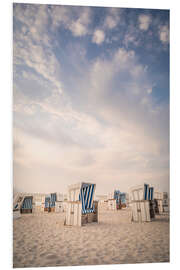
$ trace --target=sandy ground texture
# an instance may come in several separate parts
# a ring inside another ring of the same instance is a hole
[[[147,223],[131,223],[130,218],[130,212],[127,208],[126,210],[110,211],[101,211],[99,214],[99,223],[91,223],[82,227],[72,227],[63,225],[64,219],[64,215],[61,213],[23,214],[22,217],[13,221],[13,267],[29,267],[52,266],[92,265],[102,264],[107,264],[165,262],[169,262],[169,218],[167,215],[157,216],[154,221]]]

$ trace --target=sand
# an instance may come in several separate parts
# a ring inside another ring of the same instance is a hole
[[[154,221],[147,223],[132,223],[130,220],[130,213],[127,208],[126,210],[110,211],[101,211],[99,214],[99,223],[91,223],[82,227],[72,227],[63,225],[64,217],[64,213],[23,214],[22,217],[13,221],[13,267],[29,267],[52,266],[92,265],[135,263],[165,262],[169,262],[169,217],[166,215],[157,216]]]

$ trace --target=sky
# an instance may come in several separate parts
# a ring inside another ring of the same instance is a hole
[[[66,192],[67,185],[79,182],[89,182],[96,183],[96,194],[106,194],[116,189],[127,192],[130,187],[144,183],[151,184],[160,191],[169,191],[169,11],[153,9],[87,7],[26,4],[13,4],[13,161],[13,184],[15,190],[25,192]]]

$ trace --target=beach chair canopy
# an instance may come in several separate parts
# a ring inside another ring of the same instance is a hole
[[[126,202],[126,193],[122,192],[120,195],[122,205],[123,204],[127,203]]]
[[[50,198],[51,200],[50,196],[46,197],[45,198],[45,208],[48,208],[50,205]]]
[[[52,193],[50,196],[50,198],[51,204],[50,202],[51,206],[51,207],[55,207],[55,203],[57,199],[57,197],[56,193]]]
[[[82,212],[85,213],[94,212],[93,203],[94,194],[96,185],[94,184],[86,183],[82,183],[79,196],[79,199],[82,203]]]
[[[32,209],[32,205],[33,197],[32,196],[28,196],[26,197],[25,197],[23,202],[22,205],[22,209]]]
[[[81,201],[82,203],[82,213],[87,213],[94,212],[93,204],[95,189],[96,185],[91,183],[80,182],[82,183],[73,184],[68,186],[68,200],[71,201]]]
[[[116,201],[116,203],[119,203],[121,198],[121,194],[120,190],[115,190],[114,193],[114,198]]]

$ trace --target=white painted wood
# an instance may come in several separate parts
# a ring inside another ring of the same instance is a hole
[[[109,200],[108,201],[108,210],[117,210],[116,204],[116,200],[115,199],[111,199]]]
[[[161,200],[163,200],[163,192],[155,191],[154,194],[154,199]]]
[[[21,207],[24,199],[24,197],[23,193],[18,193],[15,197],[13,201],[13,210],[17,204],[18,206],[17,205],[16,209],[20,210]]]
[[[79,195],[82,183],[76,183],[78,184],[73,184],[68,186],[68,195],[67,193],[68,197],[68,201],[78,201],[79,199]]]
[[[40,201],[36,201],[35,204],[35,206],[41,206],[42,204],[42,202]]]
[[[144,184],[136,186],[135,186],[129,189],[129,201],[139,201],[144,200]],[[147,193],[149,189],[149,185],[147,184],[148,186],[148,188]]]
[[[71,225],[71,220],[70,222],[71,214],[71,204],[67,204],[66,218],[66,225]]]
[[[158,204],[159,214],[162,214],[163,212],[163,201],[162,200],[158,200]]]
[[[142,215],[141,211],[142,211],[141,207],[141,203],[139,202],[138,201],[136,205],[137,213],[137,221],[141,222],[142,220]]]
[[[108,195],[96,195],[96,200],[101,201],[106,201],[108,199]]]
[[[63,201],[65,202],[62,202],[63,207],[63,211],[66,212],[67,210],[67,201]]]
[[[107,198],[108,200],[113,199],[114,199],[114,193],[113,192],[109,192],[107,196]]]
[[[144,221],[151,221],[150,214],[150,206],[149,201],[145,201],[144,204],[144,208],[145,216]]]
[[[131,204],[132,208],[133,221],[134,221],[138,222],[139,220],[139,212],[138,201],[137,203],[133,203]]]
[[[41,208],[41,212],[44,212],[45,205],[46,204],[42,203]]]
[[[129,205],[132,211],[132,219],[133,221],[137,221],[137,216],[136,218],[137,212],[135,208],[135,203],[130,203],[130,205]]]
[[[63,206],[63,202],[56,201],[55,204],[55,212],[59,213],[64,211]]]
[[[138,222],[147,222],[151,221],[150,214],[150,212],[149,201],[139,201],[135,202],[135,201],[130,203],[130,206],[132,210],[132,217],[133,221]]]
[[[83,182],[79,183],[71,185],[68,186],[68,201],[79,201],[79,196],[81,188],[83,184],[92,185],[92,183],[86,183]],[[93,203],[93,200],[95,192],[96,185],[94,183],[94,191],[92,201]]]
[[[32,211],[33,213],[37,213],[41,212],[41,208],[42,210],[41,206],[33,204]]]
[[[67,204],[67,209],[65,219],[65,223],[66,225],[75,226],[81,226],[82,207],[80,202],[74,202],[68,201]]]
[[[58,201],[63,201],[64,199],[64,197],[62,193],[58,193],[56,194],[57,198],[56,196],[57,200]]]

